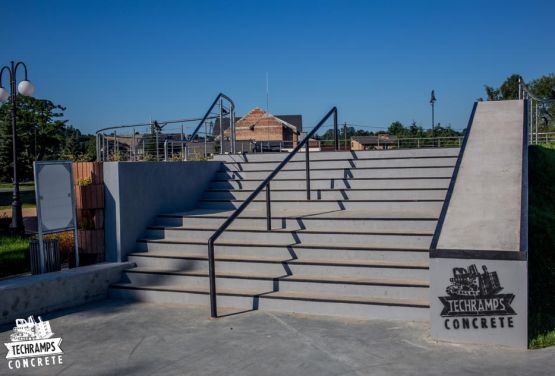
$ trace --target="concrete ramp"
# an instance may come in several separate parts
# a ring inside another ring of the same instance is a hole
[[[464,153],[459,168],[436,248],[444,250],[451,249],[500,251],[520,251],[522,231],[523,192],[522,185],[524,164],[523,143],[526,139],[523,129],[524,101],[507,101],[481,102],[477,104]]]
[[[508,101],[480,102],[475,104],[452,179],[433,239],[430,253],[431,293],[431,314],[432,336],[438,339],[455,342],[485,343],[505,345],[523,348],[527,348],[527,197],[528,193],[527,174],[528,127],[525,101],[519,100]]]

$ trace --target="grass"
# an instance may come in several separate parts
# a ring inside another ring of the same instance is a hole
[[[0,183],[0,189],[11,189],[13,188],[13,184],[11,183]],[[34,182],[20,182],[20,188],[25,187],[33,187],[34,189]]]
[[[22,203],[22,208],[36,208],[36,204],[34,203]],[[11,209],[11,205],[0,205],[0,210],[4,210]]]
[[[555,144],[529,147],[529,282],[529,348],[541,348],[555,345]]]
[[[21,274],[30,270],[29,254],[28,250],[29,246],[29,238],[25,237],[4,235],[0,235],[0,277],[5,277],[10,275]]]

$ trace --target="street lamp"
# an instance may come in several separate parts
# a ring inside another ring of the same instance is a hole
[[[2,67],[0,71],[0,101],[5,102],[9,96],[11,105],[12,141],[13,165],[13,183],[12,220],[10,227],[12,232],[16,234],[22,234],[24,231],[22,212],[17,166],[16,108],[16,74],[19,67],[23,67],[24,71],[24,80],[17,85],[17,91],[24,96],[32,96],[34,89],[33,84],[28,80],[27,67],[23,62],[16,62],[12,61],[10,65]],[[10,94],[2,85],[2,78],[4,71],[8,71],[10,84]]]
[[[430,102],[432,109],[432,141],[433,143],[435,122],[434,115],[435,115],[434,110],[434,105],[436,101],[435,92],[435,90],[432,90],[431,93],[431,97]]]

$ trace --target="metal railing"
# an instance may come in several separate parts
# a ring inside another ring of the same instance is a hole
[[[530,132],[529,135],[529,144],[531,145],[544,144],[555,144],[555,132],[539,132],[535,134],[534,134]]]
[[[145,161],[152,160],[159,161],[166,156],[166,151],[169,146],[180,143],[185,145],[200,141],[208,144],[206,149],[211,150],[211,154],[215,153],[216,144],[220,144],[220,153],[224,152],[224,146],[234,150],[235,143],[225,140],[223,136],[224,129],[220,125],[220,139],[218,143],[213,134],[214,121],[219,118],[219,124],[223,124],[224,118],[229,118],[230,138],[235,140],[235,103],[223,93],[219,93],[203,117],[160,121],[155,120],[144,123],[114,126],[101,129],[96,132],[96,147],[97,161],[119,161],[123,160],[134,161]],[[185,128],[188,124],[199,122],[188,136]],[[218,114],[213,112],[219,104]],[[194,145],[190,149],[196,150],[198,146]],[[208,120],[212,121],[209,129]],[[227,101],[227,109],[223,104]],[[204,124],[204,131],[200,131]],[[195,154],[200,154],[197,150]]]
[[[210,116],[214,107],[219,104],[219,113],[218,117],[219,123],[219,134],[221,143],[224,139],[224,126],[223,122],[225,115],[229,116],[230,141],[231,143],[231,153],[235,154],[235,142],[236,138],[235,133],[235,105],[231,98],[226,95],[222,93],[219,93],[195,129],[192,133],[189,139],[192,140],[197,134],[202,125],[203,125]],[[226,110],[223,105],[224,100],[228,102],[229,106],[229,110]],[[220,154],[223,154],[223,148],[220,148]]]
[[[217,314],[216,284],[215,269],[214,243],[231,224],[255,198],[264,189],[266,189],[266,208],[267,230],[271,232],[271,203],[270,182],[282,169],[309,141],[312,136],[314,136],[321,126],[333,115],[335,151],[339,148],[338,138],[337,115],[337,108],[333,107],[320,121],[304,138],[266,178],[244,201],[224,222],[213,234],[208,241],[209,286],[210,288],[210,297],[211,317],[216,318]],[[310,200],[310,147],[304,147],[305,155],[306,184],[307,200]]]
[[[518,95],[520,99],[527,99],[528,106],[528,124],[530,125],[528,130],[529,134],[529,144],[537,144],[541,142],[540,137],[541,134],[545,135],[552,132],[545,132],[543,133],[539,132],[540,121],[543,119],[545,123],[546,128],[551,116],[549,113],[548,108],[551,104],[555,104],[555,99],[549,98],[541,98],[533,94],[525,83],[521,77],[519,77]]]

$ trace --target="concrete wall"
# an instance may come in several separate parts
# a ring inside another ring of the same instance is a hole
[[[44,274],[8,279],[0,282],[0,324],[11,323],[18,318],[26,318],[30,315],[38,315],[83,304],[92,301],[106,298],[109,285],[118,282],[121,278],[122,271],[135,265],[131,263],[103,263],[94,265]]]
[[[125,261],[128,253],[133,251],[137,240],[142,234],[157,214],[175,212],[193,209],[205,189],[221,166],[221,162],[215,161],[192,161],[188,162],[104,162],[105,199],[105,225],[106,261]]]

